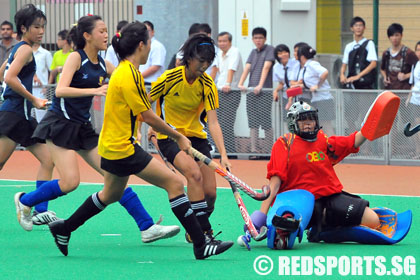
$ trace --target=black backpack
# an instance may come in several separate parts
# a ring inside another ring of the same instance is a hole
[[[348,73],[348,77],[355,76],[364,70],[370,63],[367,59],[367,53],[366,47],[370,40],[366,40],[360,47],[352,50],[349,54],[349,61],[348,65],[349,69]],[[361,78],[357,81],[353,82],[354,87],[357,89],[369,88],[373,88],[376,81],[377,75],[376,69],[373,69],[371,72]]]

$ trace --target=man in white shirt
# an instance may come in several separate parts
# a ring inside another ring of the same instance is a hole
[[[154,36],[155,32],[154,29],[154,25],[149,21],[144,21],[149,33],[149,38],[151,38],[151,47],[147,62],[143,65],[140,65],[139,69],[143,77],[144,77],[145,85],[151,85],[151,83],[157,80],[165,70],[164,66],[166,55],[166,50],[163,44],[157,40]]]
[[[104,59],[109,61],[116,67],[118,66],[119,62],[118,58],[112,45],[112,43],[108,48]],[[117,29],[116,33],[120,32],[120,31],[124,26],[128,24],[128,21],[124,20],[121,21],[117,23]],[[112,35],[111,38],[113,37]]]
[[[220,125],[224,136],[226,149],[228,153],[235,152],[234,126],[236,117],[236,112],[240,103],[241,95],[240,91],[237,89],[239,81],[243,71],[243,64],[240,52],[237,48],[232,46],[232,35],[227,32],[221,32],[218,36],[218,41],[219,51],[215,59],[217,72],[219,74],[217,83],[216,84],[219,91],[219,107],[218,112]]]
[[[377,59],[378,61],[375,46],[373,41],[370,39],[365,48],[366,48],[367,54],[366,59],[368,63],[367,67],[363,67],[363,65],[357,65],[358,63],[352,60],[351,56],[351,52],[361,47],[367,40],[363,36],[365,29],[365,22],[362,18],[358,17],[354,17],[351,22],[350,26],[352,31],[354,35],[354,41],[346,45],[344,52],[342,65],[340,73],[340,80],[342,84],[351,84],[356,89],[373,89],[374,83],[367,84],[363,82],[368,76],[372,71],[376,71]],[[349,73],[347,77],[345,76],[345,72],[347,68],[347,65],[349,65]],[[356,63],[355,68],[357,70],[352,70],[353,67],[351,67],[352,63]]]
[[[49,71],[52,61],[52,56],[50,52],[42,47],[39,43],[35,43],[32,47],[35,60],[36,64],[36,74],[33,81],[33,95],[39,98],[47,98],[46,94],[48,89],[45,87],[48,83],[49,77]],[[42,119],[46,112],[46,110],[41,110],[35,109],[35,115],[38,122]]]
[[[350,26],[354,36],[354,41],[346,45],[344,52],[342,66],[340,72],[340,80],[347,88],[356,89],[373,89],[376,78],[376,76],[371,73],[376,73],[377,57],[375,46],[372,40],[367,41],[363,36],[365,29],[365,21],[359,17],[354,17],[351,21]],[[362,95],[355,93],[348,93],[344,95],[344,111],[345,119],[349,120],[347,124],[348,126],[345,132],[346,135],[358,130],[357,120],[361,117],[360,112],[364,110],[365,105],[371,102],[366,103]],[[362,57],[362,54],[366,56],[358,60],[357,56]],[[348,74],[346,78],[345,73],[348,67]]]

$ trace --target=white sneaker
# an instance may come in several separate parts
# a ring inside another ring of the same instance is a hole
[[[28,231],[32,231],[33,225],[31,214],[31,207],[26,206],[24,205],[20,202],[20,198],[24,193],[25,192],[20,192],[15,194],[14,198],[16,209],[17,214],[17,218],[20,224],[24,230]]]
[[[57,217],[55,212],[47,210],[48,211],[42,212],[40,213],[34,210],[33,213],[32,217],[32,221],[34,225],[45,225],[57,220],[59,220],[59,218]]]
[[[159,224],[163,221],[163,216],[161,215],[158,222],[146,230],[145,231],[141,231],[142,242],[147,243],[149,243],[160,239],[164,239],[169,238],[174,236],[180,232],[180,227],[178,226],[164,226]]]

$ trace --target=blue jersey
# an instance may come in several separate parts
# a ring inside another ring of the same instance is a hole
[[[10,87],[7,85],[3,92],[2,97],[5,100],[0,109],[2,111],[14,112],[24,116],[28,121],[31,117],[31,110],[33,106],[31,102],[16,92]],[[24,88],[32,94],[32,90],[33,78],[35,74],[36,70],[36,64],[34,58],[32,54],[32,61],[23,67],[17,76]],[[6,73],[14,59],[15,54],[20,47],[29,43],[22,41],[15,45],[10,54],[6,65],[5,72]]]
[[[99,64],[95,64],[91,62],[84,51],[85,50],[77,50],[81,57],[81,65],[79,70],[74,73],[70,86],[76,88],[97,88],[101,86],[107,74],[105,61],[98,55]],[[52,105],[50,110],[70,120],[80,123],[86,123],[90,121],[90,110],[92,103],[93,96],[70,98],[58,98],[54,95]]]

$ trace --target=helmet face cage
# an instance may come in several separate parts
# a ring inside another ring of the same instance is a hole
[[[294,103],[290,108],[287,114],[287,118],[288,128],[290,132],[295,134],[301,137],[306,140],[311,141],[315,141],[319,130],[320,130],[318,115],[318,110],[312,106],[305,102],[300,101]],[[298,120],[307,120],[305,119],[313,120],[316,122],[314,131],[306,132],[300,131],[298,124]]]

